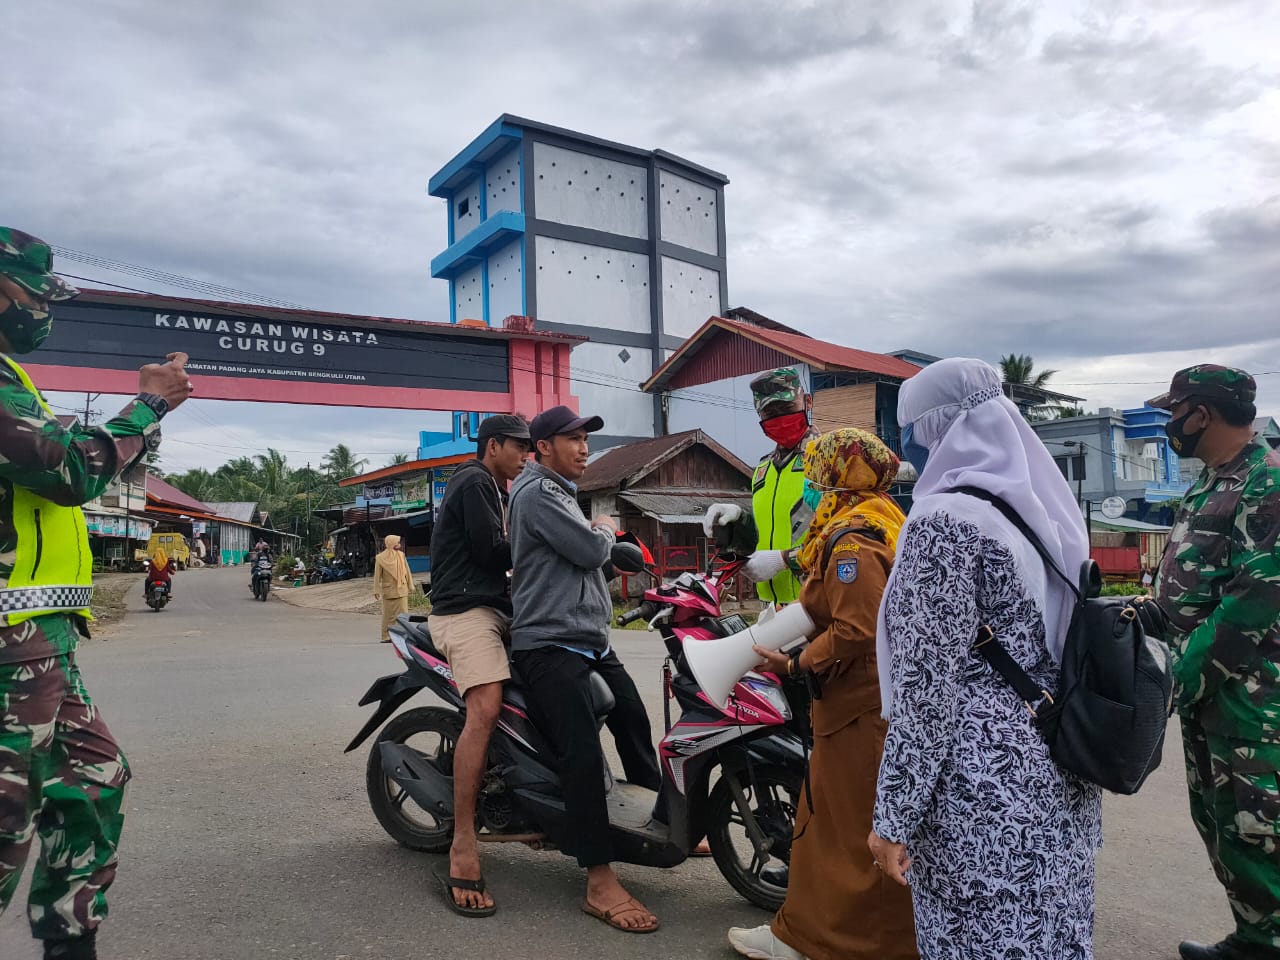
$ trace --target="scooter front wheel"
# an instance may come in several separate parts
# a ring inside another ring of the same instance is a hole
[[[771,881],[779,872],[776,868],[789,864],[796,812],[803,781],[803,772],[780,766],[760,764],[754,766],[751,776],[746,769],[724,770],[711,792],[708,803],[708,842],[717,867],[735,890],[751,903],[770,911],[779,910],[786,896],[786,886]]]
[[[433,707],[419,707],[398,715],[383,728],[371,749],[366,768],[366,785],[371,807],[380,824],[396,842],[411,849],[434,853],[446,853],[452,844],[454,822],[452,818],[443,818],[418,806],[403,788],[383,772],[380,744],[384,742],[407,744],[443,773],[452,777],[454,751],[464,723],[462,716],[455,711]]]

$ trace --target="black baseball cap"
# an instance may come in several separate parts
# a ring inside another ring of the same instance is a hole
[[[568,407],[563,405],[554,407],[541,413],[534,418],[529,427],[529,434],[534,444],[560,434],[566,434],[583,428],[589,433],[596,432],[602,429],[605,424],[600,416],[580,416]]]
[[[529,426],[522,417],[515,415],[494,415],[483,420],[478,427],[477,441],[485,441],[491,438],[499,438],[503,437],[528,440],[530,436]]]

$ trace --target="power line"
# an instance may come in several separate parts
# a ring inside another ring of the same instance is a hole
[[[121,273],[221,296],[231,295],[240,298],[247,298],[266,304],[272,304],[300,309],[306,309],[299,305],[279,298],[267,297],[237,288],[198,279],[187,276],[88,253],[70,248],[55,245],[51,248],[60,257]]]

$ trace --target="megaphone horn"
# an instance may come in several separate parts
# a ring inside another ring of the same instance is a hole
[[[816,631],[816,626],[798,601],[785,607],[771,618],[762,617],[757,624],[727,637],[705,640],[687,640],[684,645],[685,660],[696,681],[709,699],[724,709],[736,683],[761,660],[752,648],[757,645],[772,651],[780,650],[806,639]]]

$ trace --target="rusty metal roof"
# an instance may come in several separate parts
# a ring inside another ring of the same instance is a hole
[[[647,489],[643,492],[621,491],[618,498],[634,506],[646,515],[664,524],[701,523],[710,505],[718,503],[734,503],[749,512],[751,508],[751,493],[741,491],[730,494],[719,493],[709,496],[702,490],[681,491],[672,489],[656,492]]]
[[[752,469],[700,429],[675,434],[637,442],[609,450],[590,464],[578,484],[578,489],[585,492],[624,486],[637,481],[674,456],[698,444],[702,444],[746,477],[752,476]]]
[[[802,362],[821,372],[865,372],[904,381],[920,371],[920,367],[894,356],[866,351],[816,339],[800,334],[765,328],[725,317],[713,316],[678,349],[641,387],[645,391],[693,386],[764,369],[781,363]],[[748,350],[738,364],[699,364],[706,369],[692,376],[678,377],[680,371],[701,354],[740,351],[744,346]]]

